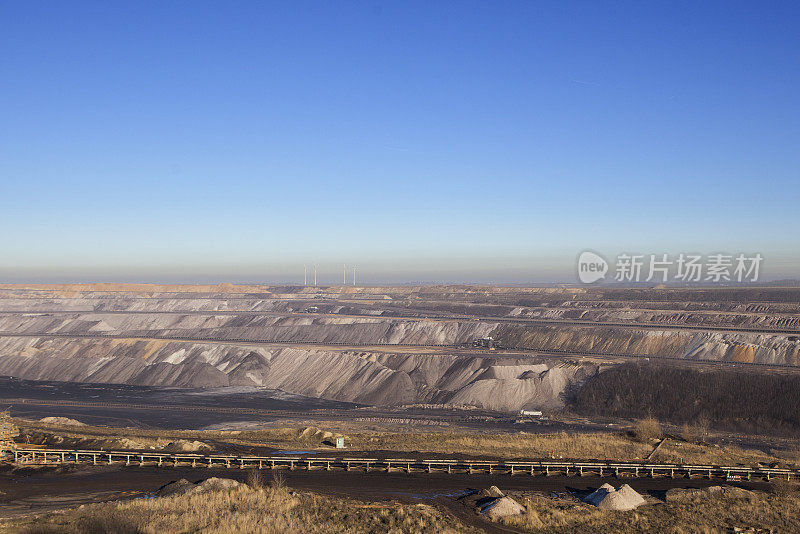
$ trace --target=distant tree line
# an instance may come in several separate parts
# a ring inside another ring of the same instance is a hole
[[[646,364],[632,363],[613,367],[596,375],[576,392],[571,402],[573,410],[584,415],[636,418],[652,417],[677,424],[707,422],[714,428],[746,432],[800,436],[800,374],[771,374],[763,371],[713,370],[690,369],[655,363]]]

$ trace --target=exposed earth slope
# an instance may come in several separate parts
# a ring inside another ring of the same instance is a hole
[[[566,396],[603,368],[598,359],[580,359],[586,355],[677,358],[686,360],[753,363],[796,366],[800,361],[800,292],[794,289],[665,290],[494,288],[463,286],[381,288],[229,286],[114,285],[0,286],[0,374],[30,379],[182,387],[260,386],[313,397],[387,406],[426,403],[510,411],[522,408],[555,408],[562,405]]]

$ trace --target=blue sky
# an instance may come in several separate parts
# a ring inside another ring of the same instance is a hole
[[[4,200],[0,218],[0,280],[297,281],[304,263],[318,263],[324,280],[339,280],[342,263],[358,263],[363,282],[434,281],[538,282],[574,279],[574,259],[580,251],[663,253],[762,252],[767,277],[800,277],[800,32],[800,5],[790,2],[314,2],[0,2],[0,191]]]

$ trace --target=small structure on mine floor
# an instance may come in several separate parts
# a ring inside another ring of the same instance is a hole
[[[346,448],[345,441],[344,437],[337,437],[335,441],[335,447],[338,449],[342,449]]]
[[[485,337],[475,341],[474,344],[476,347],[487,348],[491,350],[497,346],[493,337],[489,336],[490,337]]]
[[[533,410],[521,409],[518,414],[514,423],[517,424],[533,423],[540,424],[547,419],[543,414],[543,412],[538,410]]]

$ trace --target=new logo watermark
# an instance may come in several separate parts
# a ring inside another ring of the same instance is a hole
[[[578,262],[578,275],[579,279],[582,283],[589,284],[593,283],[604,278],[609,268],[608,262],[601,256],[591,251],[584,251],[579,255]]]
[[[697,254],[681,254],[671,256],[667,254],[630,254],[624,253],[617,256],[613,271],[613,280],[620,282],[665,282],[698,283],[702,282],[721,283],[730,282],[749,283],[758,282],[763,257],[760,253],[750,254],[741,253],[735,254],[716,253],[704,256]],[[600,255],[592,251],[584,251],[579,256],[577,262],[577,274],[581,283],[590,284],[606,278],[606,274],[611,270],[609,263]]]

